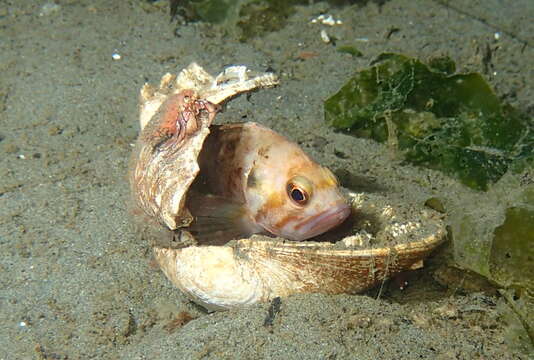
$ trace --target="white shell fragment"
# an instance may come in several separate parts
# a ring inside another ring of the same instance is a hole
[[[310,22],[314,24],[319,23],[330,26],[341,25],[344,23],[340,20],[336,20],[331,14],[322,14],[314,18]]]
[[[321,39],[324,43],[328,43],[330,42],[330,38],[326,31],[327,30],[322,29],[320,32],[320,35]]]

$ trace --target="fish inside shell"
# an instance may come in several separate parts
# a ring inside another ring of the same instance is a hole
[[[189,229],[198,240],[207,239],[217,239],[218,243],[241,237],[247,237],[255,233],[265,233],[296,241],[306,240],[324,233],[342,223],[350,214],[351,208],[341,193],[335,176],[326,168],[316,163],[296,144],[272,130],[256,123],[248,122],[238,124],[212,125],[199,156],[200,174],[188,196],[186,204],[194,219]]]

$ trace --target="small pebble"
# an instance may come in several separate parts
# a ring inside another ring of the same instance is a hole
[[[436,308],[433,312],[443,318],[452,319],[454,319],[458,317],[458,312],[457,308],[452,305],[448,304],[443,305],[443,306]]]
[[[333,26],[336,25],[342,25],[343,23],[340,19],[336,20],[332,15],[328,14],[322,14],[317,17],[311,20],[311,23],[315,23],[314,24],[319,22],[325,25]]]
[[[372,321],[371,321],[370,317],[361,315],[353,315],[352,317],[351,315],[347,321],[347,329],[366,328],[370,326]]]
[[[420,313],[414,312],[410,315],[412,322],[418,327],[424,329],[428,328],[430,324],[430,319],[426,316]]]
[[[121,60],[121,56],[120,53],[117,52],[119,51],[115,50],[112,54],[112,59],[118,61],[116,60]]]
[[[323,30],[325,29],[321,30],[320,34],[321,38],[324,43],[328,43],[330,42],[330,38],[325,30]]]
[[[40,17],[47,16],[60,10],[61,6],[53,2],[51,2],[44,4],[41,8],[41,12],[40,10],[39,15]]]

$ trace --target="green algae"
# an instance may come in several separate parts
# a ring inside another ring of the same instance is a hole
[[[300,5],[307,5],[309,1],[303,0],[240,0],[236,1],[228,0],[189,0],[180,3],[181,11],[188,21],[201,21],[214,24],[221,24],[229,34],[233,34],[242,41],[246,41],[254,38],[263,36],[268,33],[279,30],[286,26],[288,18],[295,13],[295,6]]]
[[[324,104],[325,119],[331,126],[359,137],[370,138],[390,145],[409,163],[439,170],[458,179],[467,186],[480,190],[487,190],[489,184],[496,182],[512,167],[518,172],[533,162],[534,142],[531,132],[532,119],[528,119],[508,105],[501,102],[481,75],[476,73],[450,75],[455,71],[455,63],[447,57],[432,59],[428,65],[416,59],[399,54],[383,53],[375,60],[370,68],[359,71],[335,94],[327,99]]]
[[[521,346],[526,346],[530,341],[530,348],[534,343],[534,239],[534,185],[523,193],[523,200],[520,205],[507,208],[504,222],[499,226],[495,228],[489,261],[490,274],[489,279],[511,290],[514,296],[508,295],[507,300],[521,323],[528,337],[522,335],[519,327],[514,335],[523,338]],[[501,291],[502,296],[511,292]]]
[[[446,213],[446,210],[443,204],[442,200],[437,197],[431,197],[425,201],[424,205],[428,207],[441,213]]]
[[[493,283],[502,288],[513,289],[519,293],[526,294],[534,299],[534,183],[527,186],[516,195],[510,197],[505,204],[496,199],[492,205],[484,204],[486,210],[478,214],[470,209],[455,209],[461,213],[451,213],[450,221],[454,234],[454,260],[459,266],[481,274]],[[485,217],[489,211],[494,213]]]
[[[248,2],[241,7],[239,14],[239,20],[237,24],[241,31],[241,35],[240,40],[245,41],[256,37],[260,37],[267,33],[279,30],[285,27],[288,18],[295,13],[295,5],[304,4],[308,3],[307,1],[297,0],[256,0]]]
[[[231,8],[235,2],[230,0],[200,0],[195,1],[189,1],[190,6],[194,11],[195,16],[199,19],[201,19],[206,22],[213,23],[220,23],[224,21],[227,17]]]
[[[534,296],[534,199],[530,199],[530,207],[526,206],[516,206],[507,208],[504,223],[495,229],[489,261],[491,278],[498,283],[515,288],[526,289],[531,289]]]
[[[296,11],[296,6],[310,6],[309,0],[183,0],[175,2],[170,14],[180,14],[186,21],[219,24],[225,33],[229,34],[243,42],[262,37],[269,33],[283,29],[287,24],[288,20]],[[349,0],[326,0],[331,7],[340,7],[349,6],[354,3]],[[354,56],[361,56],[360,52],[353,46],[342,46],[337,51],[348,53]]]
[[[350,45],[341,45],[343,46],[338,46],[336,49],[337,52],[341,53],[345,53],[350,55],[354,57],[359,57],[363,56],[363,53],[354,46]]]

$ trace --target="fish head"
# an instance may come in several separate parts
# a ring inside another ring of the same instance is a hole
[[[291,240],[299,241],[308,239],[321,234],[340,224],[349,216],[351,209],[345,198],[341,194],[337,180],[330,170],[314,162],[295,144],[290,145],[288,151],[283,150],[289,146],[279,146],[268,157],[269,161],[263,162],[259,161],[249,175],[246,192],[251,213],[257,225],[275,235]],[[281,152],[285,154],[277,156],[276,152]]]

